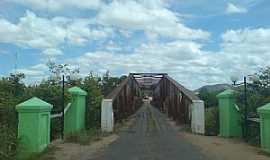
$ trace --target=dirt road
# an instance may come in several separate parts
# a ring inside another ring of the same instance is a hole
[[[127,129],[121,130],[119,139],[117,140],[102,152],[100,154],[98,157],[94,158],[82,159],[85,160],[181,160],[179,159],[188,160],[206,160],[207,158],[200,152],[199,148],[196,147],[179,135],[175,129],[168,122],[167,118],[156,109],[146,103],[135,115],[135,120],[131,127]]]
[[[219,137],[211,137],[192,134],[183,130],[183,126],[176,126],[173,121],[168,120],[166,116],[153,107],[146,103],[137,113],[119,128],[120,129],[119,134],[113,134],[87,146],[83,146],[76,144],[61,143],[54,146],[60,148],[53,155],[54,159],[59,160],[72,160],[76,159],[81,160],[232,160],[236,159],[245,160],[270,160],[270,157],[261,152],[260,148],[254,147],[251,146],[238,139],[226,139]]]

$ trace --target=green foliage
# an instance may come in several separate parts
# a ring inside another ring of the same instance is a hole
[[[10,74],[10,76],[9,77],[5,77],[0,80],[0,107],[5,107],[14,106],[20,102],[24,93],[25,87],[25,85],[21,82],[24,77],[24,74],[20,73],[18,74]]]
[[[8,77],[2,78],[0,81],[0,135],[0,160],[2,160],[2,156],[5,160],[13,160],[17,152],[17,141],[18,143],[17,136],[17,116],[15,110],[15,105],[22,101],[22,96],[25,90],[25,85],[20,81],[24,78],[24,74],[12,74]]]
[[[215,106],[218,106],[218,99],[216,98],[217,94],[219,94],[221,91],[210,92],[206,90],[202,89],[199,94],[199,98],[204,101],[206,109],[207,108]]]
[[[98,85],[98,82],[96,76],[95,78],[91,72],[88,76],[86,76],[83,82],[83,85],[81,85],[82,89],[83,89],[88,93],[87,96],[87,105],[86,112],[87,110],[86,117],[86,128],[89,129],[95,127],[99,127],[101,118],[100,116],[101,110],[101,102],[103,97],[101,91],[101,90]]]
[[[259,116],[257,112],[257,108],[260,107],[265,104],[270,102],[270,66],[261,70],[250,78],[251,83],[250,81],[247,85],[247,107],[248,117],[255,117],[255,118]],[[259,124],[250,121],[248,124],[248,132],[247,139],[249,143],[257,145],[259,144],[260,131]],[[245,99],[244,90],[244,86],[242,86],[235,89],[238,91],[239,95],[237,99],[237,103],[240,108],[240,110],[242,114],[242,120],[244,123],[244,119]]]
[[[127,76],[121,76],[120,78],[118,77],[113,77],[109,75],[109,71],[107,71],[103,76],[101,83],[101,86],[102,94],[106,96],[107,95],[122,82]]]
[[[261,89],[263,95],[264,94],[265,96],[269,96],[270,82],[270,66],[267,67],[262,69],[261,68],[260,72],[255,74],[255,76],[258,78],[253,79],[253,83],[258,85],[262,90]]]
[[[48,69],[52,76],[47,80],[43,80],[39,85],[30,85],[26,86],[22,81],[25,77],[23,73],[16,74],[12,74],[8,77],[0,78],[0,109],[3,108],[0,112],[0,156],[8,160],[13,159],[17,151],[17,115],[15,109],[16,105],[34,96],[39,98],[53,105],[52,114],[61,112],[62,104],[62,98],[61,75],[64,75],[65,79],[65,84],[64,99],[65,105],[70,102],[71,96],[67,91],[71,86],[77,85],[87,92],[86,125],[87,133],[94,129],[94,130],[98,130],[100,126],[101,114],[101,102],[104,95],[108,94],[126,78],[126,76],[118,77],[110,77],[109,72],[104,75],[103,78],[94,76],[93,72],[84,78],[76,79],[75,78],[79,72],[79,69],[72,70],[68,64],[60,65],[53,62],[48,62]],[[60,136],[61,126],[61,121],[57,118],[52,120],[51,125],[51,139],[55,139]],[[87,136],[81,136],[81,139],[85,138]],[[5,111],[9,110],[9,112]]]
[[[1,129],[0,136],[0,160],[13,160],[16,155],[17,151],[17,147],[16,147],[18,142],[16,132],[17,134],[17,132],[16,128],[13,128],[13,127],[6,124],[1,124],[0,122],[0,131]]]
[[[215,136],[219,134],[219,116],[218,107],[209,107],[211,108],[207,108],[205,112],[205,133],[206,135]]]
[[[52,84],[49,83],[45,81],[38,85],[32,86],[28,86],[25,91],[24,99],[27,99],[35,96],[53,105],[53,111],[60,111],[62,106],[62,88],[60,85]],[[67,87],[69,86],[65,85],[65,89],[64,96],[65,105],[70,102],[71,97],[69,93],[67,91]]]
[[[250,144],[258,146],[260,145],[260,124],[255,122],[251,122],[251,120],[248,125],[249,126],[248,128],[248,132],[247,139]]]

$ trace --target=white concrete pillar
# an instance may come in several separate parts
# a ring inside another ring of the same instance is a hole
[[[191,115],[192,113],[191,118],[192,118],[191,121],[191,128],[193,133],[204,134],[205,132],[205,110],[204,101],[200,100],[193,100],[191,106]]]
[[[113,132],[114,126],[114,120],[113,107],[112,103],[113,103],[112,99],[103,99],[101,109],[101,128],[102,132]]]

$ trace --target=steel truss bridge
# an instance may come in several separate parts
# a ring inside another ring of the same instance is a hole
[[[162,112],[167,114],[169,118],[173,119],[175,121],[179,124],[189,124],[194,132],[204,134],[204,103],[196,95],[193,91],[189,90],[175,80],[166,73],[130,73],[128,77],[121,82],[119,86],[117,87],[103,99],[102,104],[101,126],[103,131],[111,132],[115,123],[124,119],[135,113],[141,106],[144,98],[151,99],[151,104]]]

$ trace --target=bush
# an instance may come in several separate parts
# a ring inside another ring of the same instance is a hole
[[[253,145],[258,146],[260,145],[260,124],[255,122],[251,122],[251,120],[248,125],[248,130],[247,141],[248,143]]]
[[[99,88],[97,79],[90,73],[84,80],[82,85],[80,87],[87,92],[87,96],[86,99],[87,103],[86,110],[86,129],[97,128],[101,127],[100,126],[101,118],[100,114],[101,112],[101,104],[103,97],[101,91],[101,89]]]
[[[211,136],[215,136],[219,134],[219,116],[218,107],[209,107],[211,108],[207,108],[205,114],[205,134]]]
[[[16,113],[14,108],[0,108],[0,160],[12,160],[15,158],[17,151],[17,142],[18,144],[17,135],[17,118]]]

